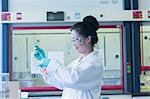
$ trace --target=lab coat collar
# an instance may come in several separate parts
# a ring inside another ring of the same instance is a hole
[[[85,61],[91,57],[96,54],[98,54],[98,52],[97,51],[93,51],[89,53],[89,54],[82,58],[82,56],[79,57],[78,62],[80,62]]]

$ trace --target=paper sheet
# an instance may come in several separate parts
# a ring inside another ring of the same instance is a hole
[[[34,58],[33,52],[31,52],[31,74],[39,74],[40,72],[39,66],[38,68],[37,66],[37,59]]]
[[[62,51],[48,51],[48,58],[54,58],[58,60],[58,61],[64,65],[64,52]]]

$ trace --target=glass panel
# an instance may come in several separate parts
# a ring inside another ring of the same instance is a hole
[[[149,51],[150,47],[150,26],[148,25],[144,25],[140,27],[140,31],[141,29],[140,33],[141,41],[140,39],[141,45],[141,67],[142,65],[141,69],[142,68],[140,79],[141,87],[140,85],[141,89],[141,92],[150,92],[150,49]]]
[[[25,29],[27,30],[13,30],[13,34],[12,55],[12,66],[13,64],[12,71],[12,80],[19,80],[20,82],[20,87],[24,87],[43,86],[47,86],[47,85],[43,80],[41,75],[39,74],[33,74],[31,73],[32,65],[32,57],[33,47],[36,43],[37,44],[46,51],[47,55],[50,51],[58,52],[62,52],[63,53],[63,57],[64,65],[68,64],[73,60],[78,57],[78,55],[72,46],[71,42],[70,41],[70,29],[45,29],[29,30]],[[106,27],[108,28],[102,28],[97,31],[99,40],[97,45],[96,46],[96,47],[100,53],[101,58],[103,61],[104,69],[103,78],[104,76],[102,83],[103,87],[108,86],[122,86],[122,60],[121,37],[121,31],[120,27],[116,28],[110,28]],[[110,88],[109,90],[112,94],[112,92],[117,93],[122,93],[122,89],[115,90]],[[102,90],[104,93],[109,91]]]
[[[101,27],[98,31],[99,42],[98,43],[99,49],[102,50],[103,54],[104,63],[104,67],[103,80],[102,84],[105,90],[105,86],[110,86],[110,87],[109,91],[108,88],[106,92],[106,90],[101,91],[104,93],[122,93],[122,89],[120,92],[120,89],[116,90],[112,89],[115,88],[117,86],[122,86],[122,58],[121,49],[122,51],[121,46],[121,33],[120,28],[102,28],[101,30]],[[113,87],[111,90],[111,86]]]

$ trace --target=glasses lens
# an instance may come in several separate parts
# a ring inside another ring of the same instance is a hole
[[[78,38],[76,39],[71,39],[71,40],[73,43],[78,41],[80,39]]]
[[[80,38],[75,38],[71,39],[72,43],[76,43],[81,42],[85,39],[82,37],[78,37]]]

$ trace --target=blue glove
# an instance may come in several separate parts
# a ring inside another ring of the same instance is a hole
[[[39,62],[38,66],[42,67],[40,68],[47,67],[50,61],[50,59],[46,58],[46,56],[44,50],[39,47],[40,46],[35,45],[34,48],[34,57],[38,60],[39,60],[38,64]]]
[[[39,60],[43,60],[41,59],[46,58],[46,56],[44,50],[39,47],[40,46],[35,45],[34,48],[34,57]]]
[[[48,65],[50,61],[51,60],[47,58],[43,58],[41,61],[41,62],[38,66],[42,67],[40,68],[48,67]]]

